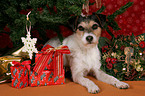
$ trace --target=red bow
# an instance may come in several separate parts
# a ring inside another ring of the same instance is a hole
[[[12,64],[14,64],[14,66],[19,66],[24,65],[29,71],[30,69],[30,65],[28,64],[31,64],[31,61],[29,60],[25,61],[24,61],[21,63],[16,61],[12,61]]]
[[[52,56],[54,55],[55,59],[56,57],[62,59],[61,57],[63,57],[57,54],[62,54],[60,55],[65,54],[70,54],[70,51],[67,46],[60,46],[56,48],[53,47],[47,44],[41,51],[41,53],[42,51],[44,55],[41,56],[41,57],[35,66],[33,70],[35,70],[33,71],[39,74],[37,75],[40,75],[44,69],[47,64],[47,63]],[[63,66],[61,66],[61,69],[63,69]],[[55,67],[54,69],[56,69]],[[58,56],[60,57],[57,57]]]
[[[48,52],[53,51],[58,51],[64,54],[70,54],[70,50],[69,50],[68,46],[62,46],[62,45],[58,47],[55,48],[47,44],[44,48],[43,47],[41,51],[44,52],[45,55],[45,51],[46,52],[50,51]]]

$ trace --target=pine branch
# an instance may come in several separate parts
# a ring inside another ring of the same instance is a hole
[[[107,20],[107,25],[113,28],[113,30],[121,30],[121,27],[120,29],[116,21],[114,20],[116,16],[117,16],[125,12],[127,9],[128,8],[133,5],[133,2],[128,2],[127,4],[123,6],[118,10],[117,10],[112,14],[107,16],[108,22]],[[108,33],[113,37],[115,36],[111,33],[111,32],[107,26],[106,28],[105,28]]]
[[[41,35],[45,35],[45,31],[43,31],[47,28],[48,29],[52,28],[52,29],[56,29],[57,24],[58,25],[61,24],[65,24],[71,16],[72,15],[80,15],[82,10],[82,7],[81,7],[85,2],[87,0],[40,0],[42,1],[38,0],[1,0],[0,3],[1,8],[0,13],[0,24],[4,25],[3,26],[3,27],[7,25],[11,29],[11,33],[10,36],[13,42],[15,47],[19,46],[19,45],[21,42],[21,37],[24,36],[25,36],[26,30],[25,28],[26,24],[26,16],[27,12],[32,11],[30,17],[29,17],[32,24],[32,27],[35,28],[41,29],[40,31]],[[40,12],[39,13],[38,8],[42,8],[42,12]],[[58,36],[62,39],[60,34],[58,32]],[[45,36],[41,36],[39,37],[43,37]],[[2,30],[3,28],[0,28]],[[56,27],[54,28],[51,27]]]
[[[103,6],[95,13],[98,14],[99,14],[103,12],[106,8],[107,7]]]
[[[109,34],[110,34],[113,39],[114,36],[111,31],[110,32],[107,22],[104,27],[108,33]]]
[[[121,14],[125,12],[127,9],[128,8],[132,6],[133,4],[133,2],[128,2],[127,4],[123,6],[118,10],[117,10],[112,14],[107,17],[109,19],[115,19],[116,16]]]
[[[120,29],[116,21],[112,20],[108,21],[110,20],[107,21],[108,26],[112,27],[114,31],[115,30],[121,30],[121,27]]]

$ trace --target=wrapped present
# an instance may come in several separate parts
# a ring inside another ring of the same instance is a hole
[[[13,66],[11,66],[11,73],[12,83],[12,87],[21,89],[22,88],[28,86],[28,70],[30,70],[30,65],[28,65],[32,63],[31,62],[29,59],[28,61],[24,61],[21,63],[15,61],[11,62],[15,65]]]
[[[9,56],[4,56],[0,57],[0,83],[10,82],[11,80],[11,76],[10,67],[13,66],[12,61],[18,61],[19,62],[23,59],[21,57]]]
[[[30,72],[29,83],[30,86],[36,86],[45,85],[49,85],[64,84],[64,78],[65,80],[64,76],[63,61],[63,54],[70,54],[70,52],[67,46],[62,46],[55,48],[51,47],[53,46],[47,45],[41,50],[42,51],[36,54],[35,62],[36,64],[33,70],[33,71]]]
[[[54,68],[52,68],[54,71],[54,75],[59,75],[63,73],[63,54],[70,54],[70,51],[67,46],[62,46],[55,48],[51,47],[53,46],[47,45],[41,50],[41,54],[40,52],[41,56],[38,58],[37,56],[38,60],[37,59],[36,64],[33,70],[35,72],[36,72],[39,76],[46,67],[48,65],[53,63],[53,66],[49,66]]]
[[[63,74],[56,76],[54,76],[54,72],[52,71],[45,70],[43,71],[42,72],[40,76],[36,76],[38,75],[34,73],[36,72],[30,71],[29,84],[29,86],[33,87],[38,86],[42,86],[53,85],[64,84],[65,83],[64,72],[63,70]]]
[[[11,65],[12,67],[12,61],[18,61],[19,62],[23,59],[21,57],[9,56],[2,56],[4,57],[0,57],[0,75],[4,75],[3,74],[8,72],[10,68]]]
[[[52,56],[46,66],[45,66],[44,70],[53,70],[53,61],[52,63],[53,60],[51,58],[53,58],[53,56]],[[43,54],[43,52],[39,52],[39,53],[35,55],[35,61],[36,65],[37,63],[40,59],[40,58]]]

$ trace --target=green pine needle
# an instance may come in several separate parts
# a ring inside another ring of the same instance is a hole
[[[125,12],[127,9],[128,8],[132,6],[133,4],[133,2],[128,2],[127,4],[123,6],[118,10],[116,10],[113,14],[108,16],[107,18],[110,19],[115,19],[116,16],[121,14]]]
[[[98,14],[99,14],[103,12],[106,8],[107,7],[103,6],[95,13]]]
[[[120,29],[116,21],[114,21],[115,17],[125,12],[127,9],[128,8],[133,5],[133,2],[128,2],[127,4],[123,6],[118,10],[116,10],[113,14],[109,15],[108,15],[107,19],[109,20],[107,22],[108,26],[109,26],[113,28],[113,30],[121,30],[121,27]],[[110,31],[108,27],[105,28],[108,33],[113,37],[114,37],[114,36],[111,31]]]

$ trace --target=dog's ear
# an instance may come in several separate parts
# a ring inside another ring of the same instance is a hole
[[[93,19],[95,19],[96,22],[98,22],[100,24],[100,27],[102,27],[103,28],[106,22],[106,15],[103,15],[103,14],[95,14],[94,12],[93,15],[92,15]],[[95,17],[94,17],[95,16]]]
[[[74,31],[76,31],[77,23],[79,16],[75,16],[71,17],[68,21],[69,27]]]
[[[78,29],[77,28],[78,24],[84,20],[85,19],[81,16],[73,16],[75,17],[71,17],[68,21],[69,26],[71,27],[74,32]]]
[[[106,22],[106,15],[100,14],[95,15],[98,16],[100,19],[100,23],[103,28]]]

